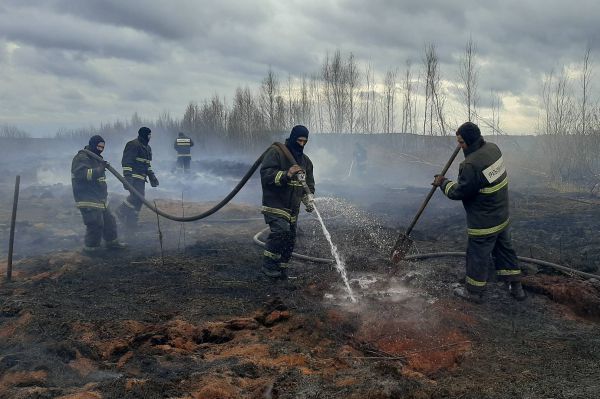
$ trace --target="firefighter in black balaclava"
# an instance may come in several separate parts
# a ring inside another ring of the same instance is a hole
[[[151,137],[151,130],[147,127],[141,127],[138,132],[138,137],[128,142],[124,148],[122,160],[123,175],[132,186],[141,194],[145,195],[145,188],[146,178],[148,178],[152,187],[157,187],[159,182],[154,173],[151,166],[152,156],[152,151],[149,145],[149,141]],[[117,215],[122,222],[129,228],[133,228],[137,226],[138,215],[142,205],[142,200],[131,193],[120,206],[117,210]]]
[[[86,229],[84,252],[91,254],[98,253],[101,249],[100,245],[103,237],[106,247],[112,249],[121,249],[125,246],[117,241],[117,228],[115,219],[107,206],[107,187],[105,173],[105,163],[94,158],[84,150],[80,150],[73,159],[71,169],[72,187],[76,206],[81,212]],[[105,141],[99,134],[91,137],[85,149],[92,152],[100,157],[105,147]]]
[[[308,198],[299,179],[299,174],[304,173],[307,185],[313,194],[315,190],[312,161],[302,152],[308,140],[309,129],[301,125],[297,125],[292,130],[290,135],[285,144],[287,148],[296,161],[294,166],[279,148],[272,146],[264,156],[260,170],[263,193],[262,210],[266,222],[270,228],[270,233],[266,241],[266,247],[263,254],[263,263],[262,272],[271,279],[287,279],[287,265],[289,261],[295,244],[297,220],[301,202],[305,203],[307,211],[313,211],[312,200]]]
[[[193,140],[180,131],[174,143],[174,148],[177,153],[177,170],[182,170],[185,172],[189,172],[190,168],[191,158],[191,148],[194,144]]]

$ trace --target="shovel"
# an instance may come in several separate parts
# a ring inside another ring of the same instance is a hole
[[[407,229],[405,233],[400,234],[392,251],[391,260],[393,263],[397,263],[404,259],[409,250],[413,246],[413,241],[409,236],[411,232],[437,188],[436,186],[433,186]],[[462,147],[457,146],[453,153],[440,174],[444,177]]]

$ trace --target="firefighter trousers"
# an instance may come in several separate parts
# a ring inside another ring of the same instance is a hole
[[[119,217],[127,226],[132,227],[137,224],[138,216],[143,203],[142,200],[130,192],[129,196],[127,197],[117,210],[117,214]],[[145,195],[145,181],[140,179],[134,178],[127,178],[128,182],[133,185],[136,190],[143,196]]]
[[[512,245],[509,226],[502,231],[493,235],[482,237],[469,236],[466,259],[466,286],[469,291],[474,292],[481,292],[486,288],[490,266],[490,262],[492,262],[498,279],[505,281],[519,281],[521,276],[521,271],[518,265],[517,257]]]
[[[266,247],[263,253],[263,266],[268,269],[273,270],[279,270],[286,265],[289,261],[294,248],[296,236],[296,222],[292,223],[284,218],[268,214],[264,215],[265,221],[270,226],[270,233],[266,240]]]
[[[84,242],[86,247],[94,248],[100,246],[103,237],[106,243],[117,239],[117,227],[115,218],[108,208],[104,209],[88,208],[82,208],[80,209],[86,229],[86,232]]]
[[[182,155],[178,155],[177,162],[177,169],[181,170],[182,169],[186,172],[190,170],[191,156],[187,155],[188,156]]]

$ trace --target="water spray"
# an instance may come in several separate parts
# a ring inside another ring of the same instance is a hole
[[[340,274],[343,280],[345,288],[352,302],[356,304],[357,300],[350,286],[344,261],[341,258],[337,247],[333,242],[331,236],[324,223],[322,216],[315,205],[314,196],[310,190],[306,182],[306,176],[302,171],[296,175],[297,179],[302,185],[305,192],[305,195],[302,200],[308,213],[314,210],[321,225],[324,234],[330,246],[332,255],[334,256],[336,269]]]

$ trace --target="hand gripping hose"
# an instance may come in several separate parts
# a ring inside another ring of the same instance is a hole
[[[199,220],[207,217],[218,211],[230,201],[242,188],[258,168],[262,162],[264,156],[270,147],[254,162],[252,166],[235,187],[225,198],[212,208],[202,213],[183,217],[169,214],[159,209],[156,205],[145,199],[145,197],[140,193],[118,172],[106,161],[101,157],[86,149],[83,150],[93,158],[104,163],[106,169],[112,173],[130,192],[143,202],[144,205],[157,214],[171,220],[179,222],[190,222]]]

